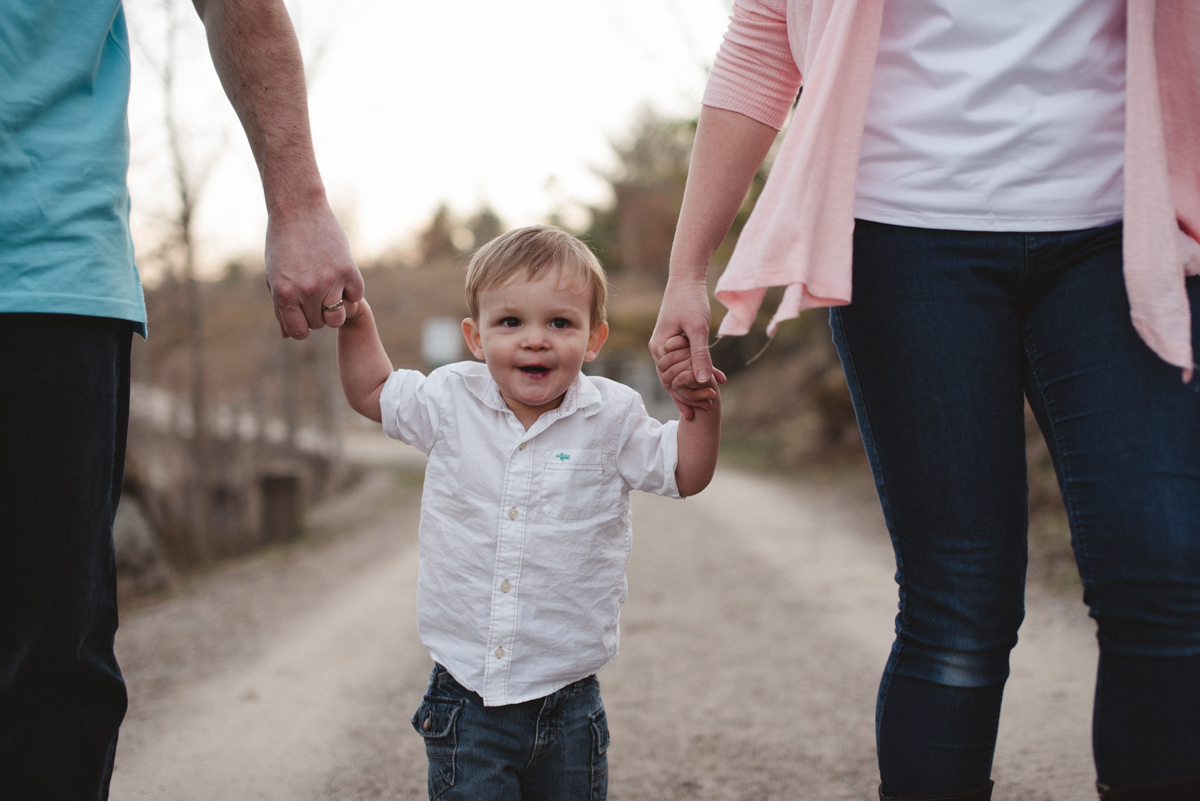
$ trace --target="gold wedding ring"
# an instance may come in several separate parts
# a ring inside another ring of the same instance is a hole
[[[322,307],[325,312],[335,312],[341,309],[344,303],[344,299],[342,300],[338,300],[335,304],[329,305],[323,305]]]

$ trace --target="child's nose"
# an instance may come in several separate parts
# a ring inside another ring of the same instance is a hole
[[[524,345],[527,349],[546,349],[549,345],[549,339],[543,331],[539,330],[527,330]]]

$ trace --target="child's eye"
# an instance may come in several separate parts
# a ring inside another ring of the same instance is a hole
[[[503,327],[518,327],[520,323],[519,319],[515,317],[507,317],[499,320],[499,325]]]
[[[551,327],[561,329],[566,328],[570,326],[570,321],[564,318],[555,318],[550,323]]]

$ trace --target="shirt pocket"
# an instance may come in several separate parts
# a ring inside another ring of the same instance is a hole
[[[605,475],[608,455],[605,451],[572,449],[568,450],[547,450],[543,467],[543,478],[540,503],[543,514],[550,518],[562,520],[578,520],[594,516],[599,510],[604,498]]]

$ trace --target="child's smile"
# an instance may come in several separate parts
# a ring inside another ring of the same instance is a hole
[[[486,363],[507,405],[527,429],[544,412],[556,408],[580,371],[583,363],[594,359],[607,337],[607,323],[592,325],[590,318],[591,288],[582,275],[566,274],[559,268],[544,270],[533,280],[522,274],[505,284],[480,290],[478,296],[479,320],[463,320],[464,335],[473,354]]]

